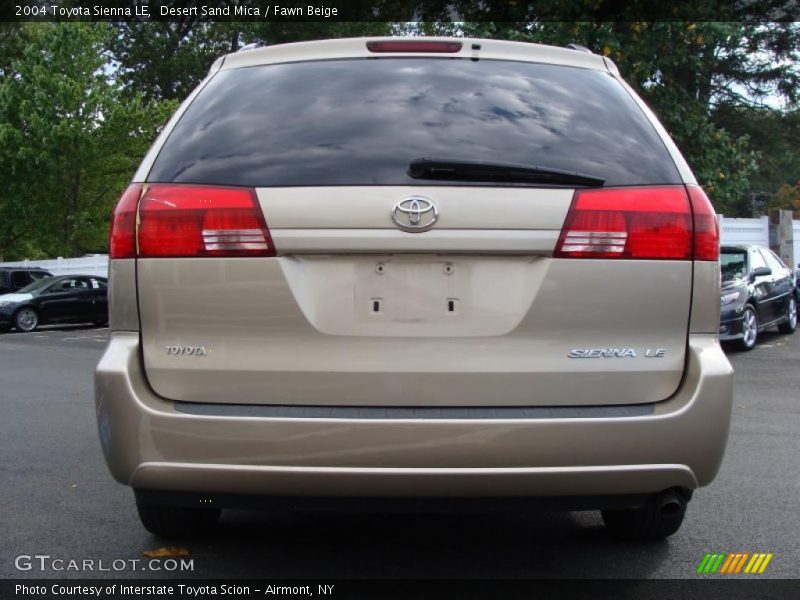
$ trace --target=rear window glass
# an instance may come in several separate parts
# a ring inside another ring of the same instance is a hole
[[[162,148],[148,177],[149,181],[256,186],[369,185],[431,185],[438,182],[411,178],[406,174],[410,160],[423,156],[526,164],[580,172],[606,179],[606,185],[668,184],[681,182],[675,166],[650,123],[622,86],[606,73],[585,69],[522,62],[454,59],[391,58],[318,61],[243,68],[219,72],[188,108]]]

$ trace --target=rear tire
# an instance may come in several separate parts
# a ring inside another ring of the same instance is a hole
[[[756,345],[758,337],[758,319],[757,314],[753,306],[749,304],[744,307],[742,324],[743,334],[742,338],[736,341],[737,348],[744,351],[752,350]]]
[[[787,334],[792,334],[795,332],[797,325],[797,303],[796,299],[792,297],[790,300],[787,312],[787,320],[778,326],[778,330],[782,333]]]
[[[148,531],[160,537],[167,538],[196,537],[209,534],[215,527],[222,511],[218,509],[185,507],[153,504],[137,499],[136,504],[139,517],[142,524]]]
[[[677,489],[662,492],[651,496],[645,505],[639,508],[610,510],[602,511],[602,517],[606,526],[612,534],[620,538],[630,540],[656,540],[665,538],[677,532],[683,522],[685,515],[690,493]]]
[[[39,321],[39,316],[35,309],[28,307],[24,307],[17,311],[14,317],[14,324],[17,330],[23,332],[32,332],[38,327]]]

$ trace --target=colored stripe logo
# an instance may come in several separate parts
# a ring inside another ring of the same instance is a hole
[[[696,570],[697,574],[763,574],[774,555],[773,553],[752,553],[746,552],[728,553],[716,552],[714,553],[706,553]]]

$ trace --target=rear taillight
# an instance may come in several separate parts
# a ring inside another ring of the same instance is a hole
[[[450,42],[436,41],[415,40],[411,41],[379,41],[367,42],[366,46],[369,51],[375,53],[456,53],[460,51],[462,47],[462,42]]]
[[[687,186],[694,219],[694,260],[713,261],[718,261],[720,244],[719,227],[715,212],[707,196],[699,186]]]
[[[241,188],[162,184],[156,184],[147,188],[141,200],[139,208],[138,256],[145,258],[170,257],[210,257],[275,256],[274,247],[254,190]]]
[[[606,258],[678,260],[716,260],[716,255],[712,256],[711,246],[717,248],[716,220],[709,202],[699,188],[690,188],[691,201],[684,186],[658,186],[577,190],[575,194],[554,254],[557,258]],[[694,202],[693,189],[700,193],[703,201]]]
[[[136,211],[142,188],[141,184],[132,184],[123,193],[114,211],[112,218],[109,237],[109,255],[111,259],[134,258],[136,251]]]

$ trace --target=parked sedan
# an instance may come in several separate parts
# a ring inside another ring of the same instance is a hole
[[[724,341],[733,341],[740,349],[749,350],[755,346],[760,331],[776,325],[782,333],[794,333],[797,322],[797,302],[794,275],[773,252],[766,248],[754,245],[722,246],[720,256],[722,277],[720,339]]]
[[[15,293],[0,295],[0,328],[7,330],[13,326],[20,331],[27,332],[35,330],[40,324],[72,322],[72,323],[93,322],[98,325],[108,323],[107,279],[102,277],[75,275],[68,275],[42,279],[27,286]]]

